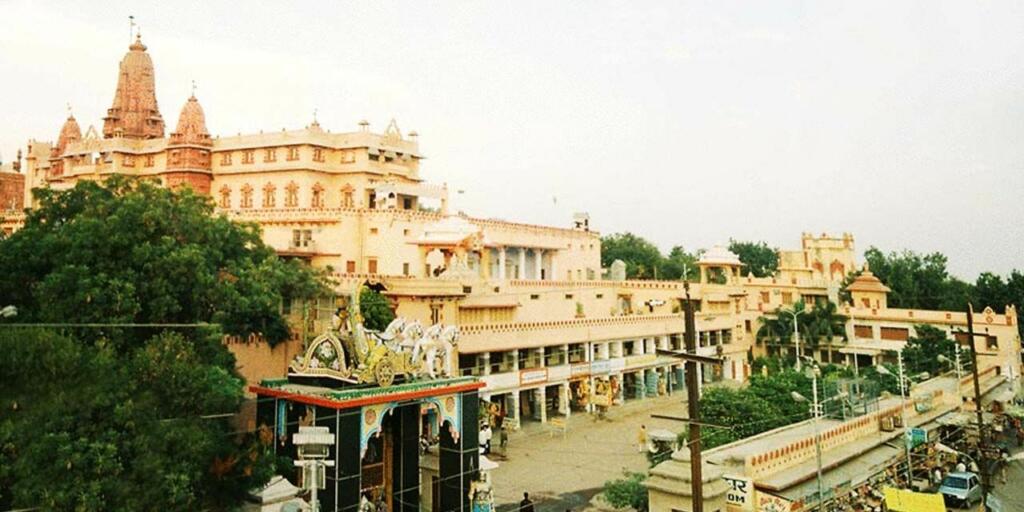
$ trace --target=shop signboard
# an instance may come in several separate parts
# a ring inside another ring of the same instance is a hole
[[[591,363],[586,362],[582,363],[577,363],[572,365],[570,369],[570,378],[582,377],[588,375],[592,372],[591,367]]]
[[[915,427],[905,430],[906,442],[911,449],[927,442],[927,431],[922,428]]]
[[[548,379],[548,368],[539,368],[533,369],[521,370],[519,375],[520,377],[520,385],[528,385],[542,383],[546,382]]]
[[[722,475],[727,485],[726,496],[726,504],[728,512],[754,512],[754,487],[752,479],[739,476]]]
[[[756,493],[756,511],[761,512],[791,512],[792,508],[792,502],[784,498],[760,491]]]
[[[937,493],[923,493],[889,487],[885,487],[883,490],[885,497],[885,502],[888,510],[896,512],[944,512],[947,510],[944,503],[943,496]]]
[[[618,359],[610,360],[609,365],[609,370],[612,372],[616,372],[620,371],[625,368],[625,360],[621,358],[616,358]]]
[[[656,361],[656,354],[645,354],[643,355],[631,356],[627,358],[625,362],[625,366],[633,367],[645,365],[653,363]]]
[[[597,375],[604,375],[609,373],[611,368],[610,360],[599,360],[597,361],[592,361],[590,364],[590,373]]]

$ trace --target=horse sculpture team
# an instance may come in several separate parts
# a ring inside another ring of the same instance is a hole
[[[452,325],[435,324],[425,329],[418,320],[407,321],[399,316],[393,320],[383,332],[365,331],[369,336],[396,353],[409,352],[413,364],[419,369],[412,377],[428,376],[432,378],[454,376],[454,351],[459,335],[459,327]]]

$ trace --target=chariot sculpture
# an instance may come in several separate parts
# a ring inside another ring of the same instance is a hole
[[[455,370],[453,363],[459,332],[457,327],[438,324],[425,328],[419,322],[396,318],[381,332],[364,328],[360,312],[359,297],[360,287],[353,294],[348,311],[339,308],[332,318],[331,327],[313,339],[307,346],[305,351],[294,359],[289,367],[289,376],[326,377],[352,384],[375,384],[382,387],[390,386],[399,377],[406,381],[452,377]]]

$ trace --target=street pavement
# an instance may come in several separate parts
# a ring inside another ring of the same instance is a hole
[[[599,492],[606,481],[620,478],[624,471],[646,471],[648,467],[646,456],[638,451],[636,440],[641,423],[649,429],[667,429],[677,433],[683,429],[684,423],[678,421],[650,418],[652,413],[685,416],[685,403],[680,393],[669,397],[653,398],[613,407],[604,420],[595,422],[589,414],[575,413],[571,416],[566,437],[558,433],[551,436],[549,427],[538,424],[528,424],[510,438],[507,461],[496,457],[499,467],[492,472],[495,490],[495,502],[499,511],[513,510],[522,498],[522,492],[529,492],[538,512],[577,510],[585,508],[592,497]],[[491,442],[497,446],[497,437]]]

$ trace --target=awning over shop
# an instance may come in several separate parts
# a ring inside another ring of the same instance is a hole
[[[839,349],[839,352],[844,354],[879,355],[884,352],[898,352],[902,350],[906,344],[904,341],[873,339],[856,339],[851,341],[845,346]]]

